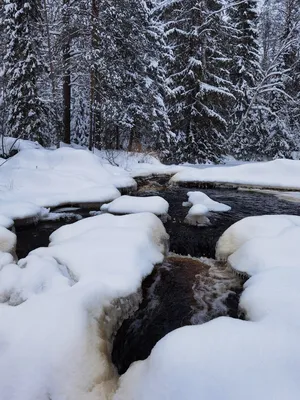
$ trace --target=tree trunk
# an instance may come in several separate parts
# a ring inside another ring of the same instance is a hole
[[[71,82],[70,61],[71,53],[69,25],[69,0],[63,0],[64,9],[63,12],[63,68],[64,73],[63,78],[63,116],[64,138],[64,142],[70,145],[71,139]]]

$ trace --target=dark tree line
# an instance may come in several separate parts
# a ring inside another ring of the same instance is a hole
[[[158,151],[165,161],[176,162],[221,161],[223,156],[230,155],[244,159],[271,159],[277,157],[297,157],[300,141],[300,0],[267,0],[259,11],[255,0],[200,0],[35,0],[28,2],[21,0],[3,0],[0,12],[0,51],[2,62],[0,73],[0,134],[37,140],[45,145],[59,145],[61,140],[104,149],[151,150]]]

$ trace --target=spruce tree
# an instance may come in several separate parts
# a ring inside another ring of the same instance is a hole
[[[226,24],[222,16],[222,3],[216,0],[210,1],[198,1],[194,0],[178,1],[170,1],[159,4],[161,17],[165,24],[165,31],[170,46],[173,52],[173,58],[168,66],[168,80],[170,87],[169,109],[172,131],[176,133],[177,150],[176,155],[176,161],[190,161],[194,162],[217,161],[223,153],[223,144],[226,131],[226,111],[231,98],[229,76],[227,68],[227,60],[222,41],[222,33]]]
[[[4,61],[5,75],[7,82],[7,105],[8,109],[7,130],[8,135],[15,137],[20,137],[38,141],[43,143],[43,130],[46,113],[46,107],[39,95],[38,82],[41,72],[45,69],[45,65],[40,56],[39,49],[41,48],[40,33],[37,25],[42,21],[41,8],[39,0],[34,0],[30,2],[26,2],[22,0],[5,0],[4,13],[4,23],[8,40]]]

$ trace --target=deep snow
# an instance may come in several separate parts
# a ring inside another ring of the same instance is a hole
[[[160,220],[151,213],[140,214],[118,217],[110,215],[91,217],[62,228],[52,235],[50,247],[35,249],[24,259],[15,264],[8,253],[0,253],[0,345],[1,349],[0,366],[0,388],[1,400],[50,400],[66,399],[79,400],[107,399],[115,389],[118,377],[110,361],[110,343],[116,324],[130,313],[131,308],[137,307],[139,299],[138,290],[144,277],[152,271],[154,265],[161,262],[166,251],[168,237]]]
[[[295,234],[297,243],[300,239],[299,223],[300,217],[270,216],[247,218],[231,229],[229,237],[235,242],[231,247],[225,231],[218,245],[219,252],[225,260],[230,253],[229,264],[233,255],[240,253],[234,266],[236,270],[253,276],[246,282],[240,303],[241,308],[248,320],[245,321],[222,317],[199,326],[180,328],[170,333],[157,343],[148,359],[134,363],[122,377],[114,400],[160,400],[169,399],[176,400],[187,399],[192,400],[202,398],[206,400],[251,400],[255,399],[294,400],[299,399],[300,389],[298,374],[300,366],[300,347],[299,342],[300,326],[298,317],[300,304],[299,287],[300,270],[299,251],[294,244],[290,247],[288,243]],[[278,253],[273,257],[269,257],[271,251],[282,247],[285,258]],[[261,237],[259,234],[261,229],[270,223],[276,233],[272,235],[272,229],[265,229]],[[264,246],[266,240],[273,244],[266,253]]]
[[[171,183],[190,182],[207,182],[223,184],[232,184],[235,186],[243,185],[248,186],[254,186],[272,188],[283,188],[300,190],[300,184],[299,180],[300,172],[300,161],[281,159],[279,159],[274,161],[253,163],[234,166],[215,167],[215,166],[203,169],[193,168],[187,168],[174,175],[171,179]]]

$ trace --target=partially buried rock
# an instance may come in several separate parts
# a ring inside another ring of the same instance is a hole
[[[210,221],[208,217],[206,215],[208,212],[208,208],[205,206],[201,204],[195,204],[195,205],[191,207],[184,221],[184,223],[186,223],[190,225],[199,226],[206,226],[210,225]]]
[[[101,211],[110,213],[118,215],[131,214],[145,212],[150,212],[158,216],[167,216],[169,205],[166,200],[159,196],[138,197],[125,195],[118,198],[112,201],[111,203],[105,204],[101,207]]]

